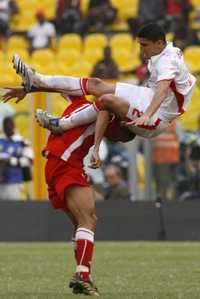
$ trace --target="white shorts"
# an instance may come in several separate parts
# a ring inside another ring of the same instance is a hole
[[[128,112],[126,116],[131,120],[135,119],[144,113],[151,102],[154,95],[154,91],[150,88],[127,84],[125,83],[116,83],[115,96],[119,97],[129,102],[130,106]],[[133,132],[138,135],[146,138],[150,138],[156,136],[168,127],[170,123],[161,119],[161,115],[159,110],[154,113],[154,114],[149,120],[148,124],[143,126],[136,126],[132,125],[128,128]]]

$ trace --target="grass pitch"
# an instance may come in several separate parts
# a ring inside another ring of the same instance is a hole
[[[93,268],[93,273],[100,291],[102,299],[200,299],[200,243],[173,243],[165,242],[161,243],[145,242],[97,242]],[[74,263],[71,245],[67,243],[0,243],[0,298],[7,299],[35,299],[88,298],[83,295],[72,295],[70,290],[67,285],[69,280],[74,272]]]

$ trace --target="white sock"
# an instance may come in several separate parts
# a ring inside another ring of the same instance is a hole
[[[87,124],[94,122],[97,118],[98,112],[95,108],[94,105],[88,104],[84,109],[77,111],[73,113],[68,117],[64,117],[59,120],[59,125],[63,130],[67,130],[72,128]]]
[[[65,76],[57,76],[43,75],[39,73],[35,73],[34,83],[37,87],[52,88],[58,89],[58,90],[66,92],[69,95],[75,95],[79,96],[87,94],[86,87],[88,78],[81,78]]]
[[[90,230],[83,227],[79,227],[81,228],[78,228],[75,235],[75,239],[76,241],[79,240],[87,240],[93,243],[94,243],[94,232],[93,232]]]

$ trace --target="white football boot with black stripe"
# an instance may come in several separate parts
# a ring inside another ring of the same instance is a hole
[[[63,132],[62,128],[59,126],[59,122],[60,118],[56,117],[55,117],[51,115],[46,111],[41,109],[37,109],[35,113],[35,117],[37,122],[38,122],[40,126],[49,130],[54,134],[62,134]]]
[[[23,62],[18,54],[15,54],[13,57],[12,61],[13,63],[13,67],[16,71],[17,74],[21,76],[23,83],[24,88],[27,92],[31,91],[35,84],[36,78],[35,73],[37,72],[28,65],[24,63]]]

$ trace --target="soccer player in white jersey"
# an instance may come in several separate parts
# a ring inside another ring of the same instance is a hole
[[[93,106],[87,108],[81,111],[72,117],[60,119],[53,118],[44,111],[37,111],[37,117],[41,125],[47,128],[52,129],[57,126],[65,130],[94,121],[97,117],[99,110],[107,110],[113,112],[126,121],[126,124],[130,130],[138,135],[148,138],[158,135],[161,132],[169,125],[171,121],[183,113],[192,95],[196,80],[194,76],[190,74],[184,61],[181,50],[166,42],[164,30],[156,23],[152,23],[144,26],[140,29],[138,36],[138,40],[141,50],[141,54],[148,62],[148,67],[150,75],[148,86],[144,87],[122,83],[110,84],[96,78],[81,78],[61,76],[48,76],[40,74],[33,70],[28,66],[24,64],[18,56],[14,56],[14,66],[18,74],[22,76],[25,88],[28,93],[33,88],[54,88],[72,95],[91,94],[98,97]]]

